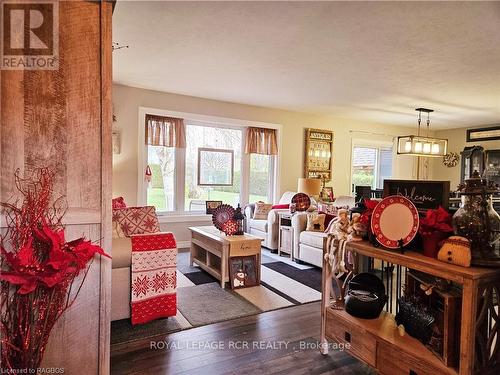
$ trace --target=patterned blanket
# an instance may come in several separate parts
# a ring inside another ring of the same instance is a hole
[[[176,268],[177,250],[175,238],[172,233],[159,232],[157,233],[131,235],[132,245],[131,292],[131,321],[133,325],[145,323],[152,320],[176,315]]]

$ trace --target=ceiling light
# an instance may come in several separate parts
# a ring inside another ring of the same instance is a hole
[[[434,110],[423,108],[415,108],[418,113],[418,128],[417,135],[402,136],[398,137],[398,146],[397,153],[402,155],[425,156],[429,156],[436,157],[445,155],[447,151],[448,140],[431,137],[429,136],[430,124],[430,114]],[[420,134],[421,126],[421,116],[422,112],[427,113],[427,132],[425,137]]]

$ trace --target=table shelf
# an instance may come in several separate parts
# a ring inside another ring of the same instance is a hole
[[[413,251],[408,251],[403,254],[396,250],[374,247],[370,242],[349,242],[345,248],[356,254],[380,260],[392,264],[419,271],[460,284],[462,293],[459,364],[458,368],[448,367],[422,343],[407,334],[400,336],[391,315],[384,311],[378,319],[369,320],[356,318],[343,311],[332,308],[330,295],[333,277],[327,261],[323,260],[321,331],[322,348],[327,348],[328,340],[345,343],[348,339],[357,344],[349,351],[352,355],[376,369],[379,373],[390,375],[414,373],[419,375],[456,374],[462,375],[500,373],[500,340],[494,340],[495,336],[500,337],[500,322],[497,316],[500,286],[500,269],[474,267],[466,268],[445,263]],[[327,252],[325,240],[324,253]]]

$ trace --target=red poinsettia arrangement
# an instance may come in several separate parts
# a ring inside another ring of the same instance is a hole
[[[425,217],[420,219],[420,223],[419,232],[423,239],[424,255],[431,257],[436,257],[439,247],[440,242],[447,238],[452,231],[453,233],[452,217],[444,208],[440,207],[436,209],[427,210]]]
[[[372,214],[379,201],[375,200],[367,199],[364,200],[364,205],[366,209],[362,214],[360,217],[360,222],[370,227],[370,222]]]
[[[15,178],[17,189],[22,197],[21,205],[0,203],[7,218],[7,233],[0,237],[0,290],[1,296],[0,313],[1,351],[2,371],[6,373],[35,370],[39,367],[52,328],[65,311],[71,306],[84,282],[92,259],[96,253],[109,257],[100,247],[82,238],[66,242],[62,220],[65,210],[64,199],[52,200],[54,173],[45,168],[36,171],[29,179],[21,179],[17,170]],[[77,288],[72,288],[73,284],[77,284]]]

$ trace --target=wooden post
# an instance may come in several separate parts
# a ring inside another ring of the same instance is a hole
[[[476,314],[478,303],[478,284],[477,280],[469,279],[465,279],[463,284],[462,301],[461,327],[460,348],[460,360],[459,375],[466,375],[473,374],[475,353]]]

